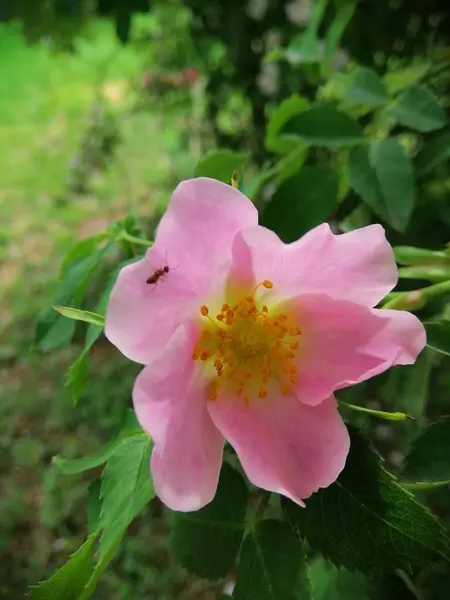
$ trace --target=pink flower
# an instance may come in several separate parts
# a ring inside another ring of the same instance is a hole
[[[285,244],[271,231],[258,225],[257,208],[234,187],[204,177],[182,182],[176,189],[158,228],[155,244],[140,261],[122,269],[111,295],[106,321],[106,336],[130,359],[146,365],[134,384],[133,399],[138,420],[154,441],[151,468],[157,494],[172,510],[195,511],[210,502],[215,495],[225,439],[233,446],[249,479],[257,486],[287,496],[299,504],[312,493],[333,483],[344,467],[349,448],[349,435],[337,409],[333,392],[369,378],[397,364],[413,364],[426,342],[424,329],[419,320],[408,312],[372,308],[397,284],[397,269],[382,227],[377,224],[337,236],[323,223],[292,244]]]

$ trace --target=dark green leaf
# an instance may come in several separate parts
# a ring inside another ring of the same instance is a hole
[[[286,136],[280,135],[280,131],[287,122],[294,116],[310,108],[311,104],[307,99],[301,96],[294,94],[279,104],[272,113],[268,122],[265,143],[268,150],[278,153],[286,154],[297,148],[299,144],[298,140],[294,140]]]
[[[196,172],[196,177],[207,177],[219,180],[225,183],[231,184],[231,179],[234,171],[239,171],[249,159],[249,155],[245,153],[239,153],[224,149],[220,149],[209,153],[200,160],[197,165]]]
[[[197,512],[185,513],[177,512],[173,513],[170,541],[171,552],[174,559],[191,572],[201,577],[216,579],[226,575],[233,566],[239,549],[244,531],[248,492],[243,479],[233,468],[224,462],[221,472],[217,491],[213,501]]]
[[[363,104],[372,107],[379,106],[385,104],[389,99],[383,83],[381,79],[376,72],[370,69],[362,67],[358,67],[354,72],[351,84],[346,91],[345,98],[353,102]]]
[[[95,534],[90,536],[87,540],[51,578],[42,582],[35,586],[31,586],[29,596],[32,600],[79,600],[82,593],[93,571],[93,556],[94,550],[93,546],[96,538]]]
[[[430,62],[422,61],[423,62],[418,62],[399,69],[396,69],[386,74],[383,79],[384,83],[389,94],[394,95],[400,92],[411,85],[420,82],[429,71],[431,66]]]
[[[310,576],[313,595],[314,600],[367,600],[369,596],[369,582],[363,575],[357,572],[351,572],[343,568],[338,568],[325,560],[321,556],[312,561],[310,568]]]
[[[124,439],[143,432],[136,419],[134,411],[130,410],[127,411],[124,424],[117,437],[111,440],[106,444],[90,455],[81,458],[71,459],[66,459],[57,455],[53,459],[54,464],[65,474],[70,475],[77,474],[104,464],[123,441]]]
[[[435,350],[445,354],[450,355],[450,319],[442,319],[444,320],[433,322],[425,322],[424,324],[427,335],[427,345]]]
[[[277,173],[276,178],[276,183],[278,186],[291,177],[300,171],[306,159],[308,152],[308,147],[302,142],[296,144],[296,147],[291,152],[283,157],[276,165],[276,169]]]
[[[370,162],[368,146],[363,145],[354,148],[349,152],[348,161],[348,172],[350,183],[353,188],[362,198],[367,205],[382,219],[387,222],[395,221],[395,215],[391,215],[390,208],[386,203],[381,191],[380,185],[375,171]]]
[[[425,133],[439,129],[446,124],[446,118],[445,111],[436,98],[426,87],[418,85],[412,85],[403,92],[392,107],[390,108],[389,113],[401,124],[415,130]]]
[[[326,489],[321,489],[308,500],[306,510],[287,500],[283,500],[283,508],[290,524],[299,534],[306,537],[311,546],[333,561],[335,565],[367,572],[394,572],[399,569],[409,572],[416,568],[422,568],[447,560],[448,546],[447,535],[436,519],[405,490],[396,481],[381,465],[379,457],[361,434],[351,429],[351,447],[344,470],[336,482]]]
[[[68,268],[82,259],[86,258],[93,254],[99,244],[104,238],[103,233],[89,238],[83,239],[76,243],[66,255],[61,263],[60,276],[67,272]]]
[[[423,487],[433,487],[437,485],[450,485],[450,417],[446,417],[440,421],[425,427],[421,434],[414,442],[410,451],[405,460],[405,464],[401,476],[402,481],[415,484],[423,485]]]
[[[99,528],[101,507],[100,493],[101,487],[101,479],[97,479],[89,483],[88,490],[88,530],[89,534],[97,533]]]
[[[100,540],[99,561],[109,554],[110,548],[117,544],[117,538],[125,533],[126,529],[133,520],[155,496],[152,479],[150,473],[150,457],[152,446],[150,438],[144,433],[138,433],[124,438],[114,451],[109,458],[103,473],[101,491],[102,506],[100,518],[100,527],[102,531]]]
[[[427,140],[415,159],[414,164],[418,176],[425,176],[441,164],[450,159],[450,130],[448,129],[436,134]]]
[[[338,178],[336,172],[329,168],[316,166],[308,167],[303,168],[297,175],[286,180],[277,190],[261,217],[261,224],[272,229],[286,242],[294,241],[307,231],[326,220],[333,213],[337,206]]]
[[[282,129],[281,133],[293,135],[314,145],[334,148],[349,144],[360,143],[363,141],[363,134],[359,124],[344,113],[340,112],[333,108],[327,107],[315,107],[293,117]]]
[[[312,597],[307,571],[307,565],[301,541],[289,527],[286,523],[274,520],[264,520],[254,526],[245,538],[240,556],[233,596],[234,600],[308,600]]]
[[[416,200],[416,193],[414,177],[412,167],[403,149],[396,139],[391,138],[375,142],[371,145],[371,163],[375,171],[385,205],[385,209],[389,216],[389,224],[399,231],[404,231],[408,225]]]

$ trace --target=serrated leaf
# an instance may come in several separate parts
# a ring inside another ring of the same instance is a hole
[[[394,572],[398,569],[410,572],[415,568],[423,568],[448,560],[448,536],[433,515],[413,498],[381,465],[380,459],[367,440],[355,430],[351,429],[351,446],[346,465],[338,480],[326,489],[321,489],[308,500],[306,510],[287,500],[283,500],[283,509],[292,528],[307,539],[312,548],[319,551],[336,565],[345,567],[351,570],[357,569],[364,573]]]
[[[62,473],[69,475],[74,475],[99,466],[107,462],[113,453],[123,441],[124,439],[137,434],[142,434],[142,429],[137,421],[134,411],[129,409],[126,414],[125,421],[118,435],[113,439],[93,453],[85,457],[72,459],[66,459],[60,456],[53,457],[53,463],[60,469]]]
[[[62,306],[79,304],[86,290],[89,280],[105,255],[114,246],[114,241],[110,240],[105,246],[96,249],[93,254],[71,263],[61,276],[52,304]],[[48,351],[67,345],[71,341],[75,328],[75,323],[58,314],[53,309],[49,308],[41,312],[37,317],[35,340],[41,350]]]
[[[267,130],[266,134],[265,143],[267,149],[273,152],[284,154],[288,153],[296,149],[299,144],[298,140],[291,139],[287,136],[280,135],[280,132],[284,125],[294,116],[310,108],[311,104],[307,98],[294,94],[280,103],[274,110],[270,116],[267,126]]]
[[[47,580],[39,583],[38,585],[30,587],[29,598],[32,600],[79,600],[88,581],[93,571],[93,563],[94,543],[97,535],[95,534],[88,537],[86,541],[69,559],[66,563]]]
[[[420,436],[413,442],[412,447],[409,453],[406,457],[404,467],[401,474],[401,479],[403,482],[416,484],[416,487],[430,488],[450,484],[450,417],[446,417],[441,420],[424,428]]]
[[[424,324],[427,335],[427,345],[431,348],[445,354],[450,355],[450,319],[442,319],[444,320],[433,322],[425,322]]]
[[[89,483],[88,488],[88,531],[89,535],[98,532],[99,528],[101,507],[100,493],[101,487],[101,479],[97,479]]]
[[[418,85],[412,85],[403,92],[389,110],[389,114],[392,116],[401,124],[423,133],[430,132],[442,128],[446,123],[446,117],[444,108],[439,103],[437,99],[426,87]]]
[[[232,467],[224,462],[220,475],[219,483],[215,497],[209,504],[197,512],[185,513],[177,512],[173,513],[170,541],[171,554],[176,561],[193,573],[201,577],[216,579],[226,575],[233,566],[239,549],[244,531],[248,492],[244,480]]]
[[[281,133],[288,134],[304,140],[316,146],[323,146],[333,148],[351,144],[360,143],[364,140],[362,130],[358,123],[345,114],[333,108],[319,106],[307,110],[300,114],[293,117],[282,129]]]
[[[54,310],[67,318],[71,319],[85,322],[96,325],[102,328],[105,324],[105,317],[97,313],[85,310],[76,309],[72,307],[64,306],[60,306],[54,305]]]
[[[328,167],[306,166],[299,173],[283,182],[277,190],[261,216],[261,224],[272,229],[286,242],[291,242],[297,239],[303,234],[315,226],[328,219],[337,207],[338,179],[337,173]]]
[[[447,129],[440,132],[427,139],[423,147],[415,158],[414,163],[418,176],[424,176],[428,174],[440,165],[450,159],[450,130]]]
[[[245,538],[241,552],[236,577],[236,582],[233,594],[234,600],[311,600],[311,591],[304,551],[300,540],[286,523],[274,520],[266,520],[258,523],[252,528]]]
[[[139,433],[131,436],[125,437],[110,456],[103,473],[101,491],[102,506],[100,518],[100,526],[102,530],[99,549],[99,561],[108,554],[111,547],[117,544],[117,538],[125,533],[126,529],[133,520],[155,496],[153,484],[150,473],[150,457],[152,446],[150,438],[144,433]]]
[[[371,143],[370,162],[375,172],[384,203],[384,209],[388,216],[388,223],[400,232],[404,231],[408,224],[415,205],[416,195],[414,176],[412,167],[403,149],[396,139],[391,138]]]
[[[219,180],[230,185],[234,170],[238,171],[249,161],[249,155],[246,153],[239,153],[225,149],[219,149],[221,150],[211,151],[198,162],[196,169],[196,177],[207,177]]]
[[[310,567],[310,575],[312,591],[314,600],[368,600],[370,586],[368,580],[361,573],[348,571],[344,568],[338,568],[328,562],[322,557],[318,557],[311,562]]]
[[[383,83],[381,79],[377,73],[371,69],[363,67],[357,67],[354,72],[350,86],[346,89],[345,99],[357,103],[373,107],[379,106],[385,104],[389,99]]]

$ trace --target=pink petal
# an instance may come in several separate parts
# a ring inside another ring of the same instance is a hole
[[[338,412],[335,400],[332,396],[315,408],[301,404],[294,396],[270,396],[263,400],[254,399],[248,408],[240,398],[222,397],[208,404],[208,410],[216,426],[235,449],[245,472],[252,483],[263,489],[279,493],[302,505],[302,501],[320,488],[326,487],[335,481],[344,466],[349,449],[349,438],[347,430]]]
[[[237,190],[230,186],[212,179],[199,178],[181,182],[175,190],[166,212],[161,220],[154,245],[143,260],[123,268],[112,291],[107,312],[105,332],[108,339],[130,359],[145,364],[153,360],[187,316],[196,313],[213,291],[223,290],[227,269],[226,264],[231,260],[232,240],[238,230],[257,224],[257,211],[253,204]],[[145,283],[147,279],[166,265],[170,270],[154,284]]]
[[[413,363],[427,342],[424,327],[414,315],[401,311],[373,309],[347,301],[338,301],[324,295],[303,295],[288,303],[291,308],[295,305],[296,319],[302,332],[298,358],[297,371],[298,384],[296,388],[297,397],[304,403],[314,405],[331,395],[334,391],[365,380],[395,365]]]
[[[149,363],[157,357],[176,329],[195,308],[198,303],[196,293],[190,281],[186,278],[181,270],[175,269],[162,276],[156,284],[147,284],[146,280],[157,270],[165,266],[165,258],[155,248],[151,248],[142,260],[124,267],[121,271],[111,293],[106,316],[105,335],[126,357],[143,364]]]
[[[151,469],[156,492],[160,499],[171,509],[179,511],[195,511],[210,502],[215,495],[222,460],[223,438],[214,425],[206,409],[206,383],[192,357],[195,340],[195,328],[190,324],[179,328],[165,349],[161,347],[160,356],[143,370],[136,380],[133,392],[134,407],[140,423],[155,443],[151,461]]]
[[[305,293],[325,293],[337,299],[349,300],[371,306],[377,304],[396,284],[398,276],[392,249],[385,237],[384,230],[380,225],[373,225],[335,236],[326,223],[313,229],[296,242],[289,244],[283,243],[275,233],[261,226],[253,227],[239,233],[234,240],[233,254],[235,270],[239,270],[241,279],[259,282],[269,278],[274,284],[274,292],[280,297],[287,297]]]
[[[236,189],[231,186],[213,179],[205,178],[198,178],[181,182],[174,191],[171,201],[159,225],[155,246],[162,254],[167,253],[169,265],[180,269],[200,294],[209,289],[211,282],[211,278],[218,266],[223,264],[231,258],[233,238],[238,231],[256,225],[258,221],[258,213],[252,202]]]

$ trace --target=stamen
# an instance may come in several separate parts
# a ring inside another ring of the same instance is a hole
[[[202,305],[200,309],[200,311],[203,316],[207,316],[209,314],[209,310],[206,305]]]
[[[267,396],[267,389],[265,387],[261,387],[258,394],[259,398],[263,399],[264,398]]]

